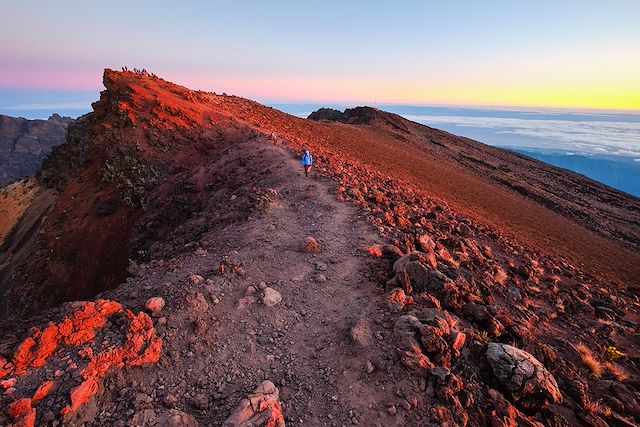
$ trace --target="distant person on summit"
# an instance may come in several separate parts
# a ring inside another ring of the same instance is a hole
[[[308,175],[311,170],[313,163],[313,156],[311,155],[309,150],[305,150],[305,152],[302,157],[301,161],[304,168],[305,173],[305,177],[308,177]]]

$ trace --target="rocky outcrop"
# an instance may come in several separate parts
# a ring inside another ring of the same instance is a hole
[[[375,108],[363,106],[347,109],[343,112],[329,108],[321,108],[311,113],[307,119],[318,121],[324,120],[333,121],[357,125],[363,125],[372,124],[376,122],[388,125],[397,130],[404,131],[408,131],[406,124],[406,120],[395,114],[386,112]]]
[[[18,345],[10,359],[0,358],[0,379],[6,390],[0,401],[7,409],[8,421],[24,427],[42,424],[44,412],[53,413],[55,417],[71,422],[81,421],[84,416],[82,411],[98,394],[103,380],[109,371],[156,363],[159,359],[162,347],[162,340],[156,336],[152,320],[142,312],[137,315],[111,300],[99,300],[95,302],[80,302],[69,304],[72,312],[57,323],[50,323],[42,329],[35,327],[26,339]]]
[[[396,287],[401,288],[408,294],[425,292],[438,300],[438,304],[446,308],[455,309],[461,308],[467,301],[476,299],[477,290],[462,277],[458,277],[455,281],[441,270],[448,271],[448,266],[456,266],[457,262],[453,259],[445,248],[441,247],[437,254],[432,250],[428,253],[414,251],[400,258],[393,264],[394,277],[387,283],[387,287]]]
[[[33,175],[40,167],[42,162],[54,147],[65,142],[67,126],[74,120],[54,114],[47,120],[29,120],[22,118],[13,118],[8,116],[0,115],[0,188],[13,181]]]

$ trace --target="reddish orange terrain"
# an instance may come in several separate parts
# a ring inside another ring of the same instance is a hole
[[[639,283],[640,273],[640,201],[575,174],[366,107],[340,112],[322,109],[303,120],[239,97],[192,91],[146,73],[104,71],[105,90],[91,113],[70,124],[66,144],[56,147],[36,177],[2,192],[0,212],[11,212],[0,223],[0,425],[262,425],[569,426],[634,426],[640,421]],[[305,178],[296,155],[310,148],[317,162],[311,178]]]

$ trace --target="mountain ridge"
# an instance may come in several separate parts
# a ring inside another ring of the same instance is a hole
[[[55,146],[62,144],[65,140],[66,129],[69,123],[73,122],[73,119],[54,114],[46,120],[30,120],[22,118],[15,118],[0,114],[0,187],[3,187],[13,181],[31,176],[39,169],[43,160]]]
[[[242,98],[190,90],[145,73],[104,71],[104,90],[91,113],[69,127],[68,140],[48,158],[11,222],[0,255],[0,288],[5,306],[0,330],[0,379],[11,392],[0,395],[0,423],[60,421],[71,424],[154,425],[172,419],[182,425],[238,425],[251,419],[270,420],[274,425],[379,422],[384,425],[456,424],[461,425],[592,425],[604,419],[620,424],[637,416],[638,354],[634,337],[640,331],[636,254],[615,237],[606,238],[545,207],[500,182],[505,176],[483,163],[496,152],[495,162],[508,162],[519,157],[367,108],[349,113],[357,124],[296,118]],[[310,180],[303,176],[297,157],[308,147],[317,161]],[[605,365],[599,376],[590,374],[582,358],[585,351]],[[10,204],[26,187],[5,188],[0,209]],[[523,158],[510,172],[519,184],[524,166],[539,164]],[[592,404],[610,396],[625,404],[608,399],[609,412]],[[622,214],[613,231],[629,220]],[[595,191],[589,183],[580,198]],[[613,193],[612,204],[627,200]],[[388,120],[401,120],[401,131]],[[244,405],[246,395],[257,405]]]

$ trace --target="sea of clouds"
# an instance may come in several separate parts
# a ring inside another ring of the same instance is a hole
[[[406,118],[432,127],[439,128],[470,137],[486,136],[481,142],[496,145],[520,146],[534,148],[552,149],[583,154],[593,154],[631,157],[640,162],[640,115],[637,121],[583,120],[533,119],[494,117],[477,117],[446,115],[405,115]]]

